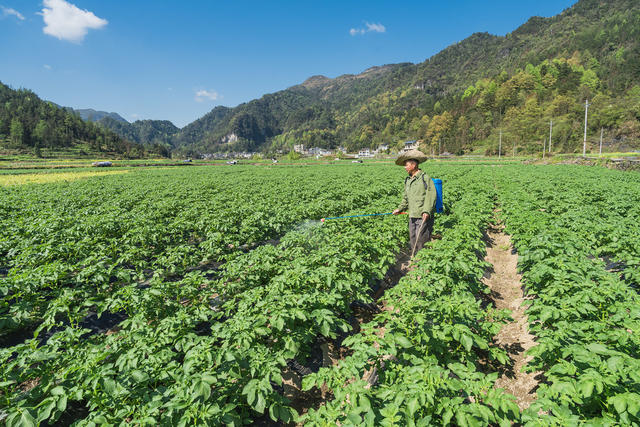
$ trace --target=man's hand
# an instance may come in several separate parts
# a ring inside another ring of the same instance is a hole
[[[399,209],[395,209],[392,213],[393,215],[397,215],[400,214],[400,210]]]
[[[429,214],[427,213],[423,213],[422,215],[422,219],[423,221],[427,221],[429,218]]]

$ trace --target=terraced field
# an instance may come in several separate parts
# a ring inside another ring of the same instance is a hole
[[[168,169],[132,169],[122,174],[82,177],[71,181],[17,182],[0,188],[0,421],[9,425],[129,425],[303,424],[308,425],[499,425],[636,424],[640,423],[640,297],[640,174],[577,166],[464,165],[428,163],[423,168],[444,182],[445,211],[435,217],[435,240],[408,261],[406,216],[384,216],[320,222],[321,217],[392,211],[399,203],[404,170],[387,164],[288,166],[204,166]],[[519,306],[505,305],[489,281],[498,272],[486,248],[517,255]],[[522,337],[503,340],[504,329],[518,321],[534,343],[528,351],[518,347]],[[536,378],[529,389],[509,387],[518,378],[521,365]],[[513,246],[498,246],[495,233],[510,237]]]

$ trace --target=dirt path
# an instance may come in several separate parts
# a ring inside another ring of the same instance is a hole
[[[535,378],[539,373],[527,373],[521,372],[522,367],[531,360],[531,356],[525,356],[523,352],[535,345],[534,338],[528,331],[528,322],[523,303],[525,299],[522,288],[521,277],[517,272],[517,263],[518,257],[512,246],[510,236],[503,232],[504,226],[499,224],[487,230],[489,241],[485,260],[493,265],[493,269],[486,272],[483,282],[492,290],[492,297],[498,309],[506,308],[512,311],[513,322],[504,325],[499,334],[495,337],[498,345],[507,350],[513,364],[496,382],[495,387],[504,389],[515,396],[519,407],[525,410],[535,399],[535,389],[538,383]]]

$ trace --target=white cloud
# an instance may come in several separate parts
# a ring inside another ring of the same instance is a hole
[[[0,8],[4,17],[12,15],[16,17],[17,19],[21,20],[25,20],[25,18],[21,13],[16,10],[12,8],[8,8],[3,6],[0,6]]]
[[[214,101],[218,99],[220,97],[218,93],[214,91],[202,90],[200,90],[196,92],[195,96],[195,100],[198,102],[202,102],[206,100],[207,99]]]
[[[89,29],[101,29],[107,25],[108,21],[98,17],[93,13],[89,11],[80,9],[76,6],[63,0],[43,0],[44,7],[41,12],[45,25],[43,32],[59,39],[78,43],[82,42]]]
[[[386,30],[385,26],[379,23],[378,24],[372,23],[374,24],[366,22],[367,30],[367,32],[373,32],[384,33],[387,31]]]
[[[370,32],[385,33],[386,31],[386,27],[379,23],[373,23],[365,22],[366,28],[351,28],[349,32],[351,36],[362,35]]]
[[[48,70],[50,70],[53,68],[48,64],[44,64],[43,67]]]

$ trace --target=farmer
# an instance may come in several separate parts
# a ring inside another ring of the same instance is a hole
[[[408,209],[409,217],[409,225],[410,247],[412,251],[412,255],[421,249],[426,242],[430,240],[433,229],[433,214],[436,202],[437,196],[436,190],[433,182],[429,176],[419,168],[419,164],[427,160],[427,156],[418,150],[411,150],[397,157],[396,164],[404,167],[409,176],[405,178],[403,199],[399,207],[393,211],[394,216]]]

